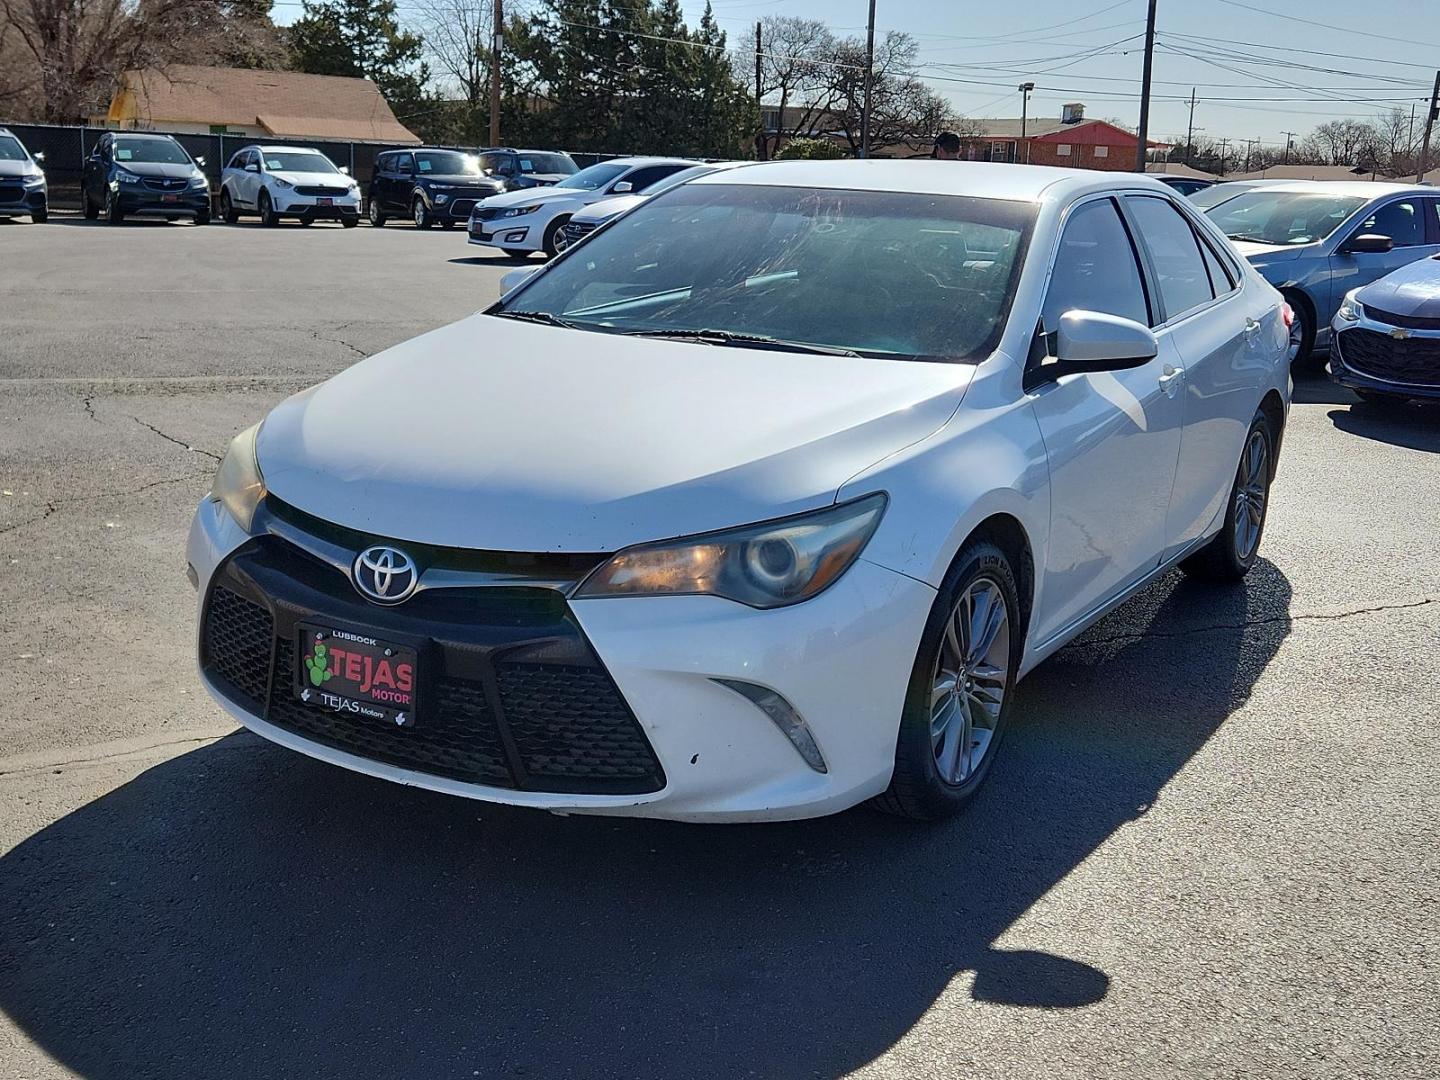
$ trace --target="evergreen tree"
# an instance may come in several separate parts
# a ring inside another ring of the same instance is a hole
[[[374,81],[401,121],[423,116],[430,102],[424,88],[429,79],[428,69],[421,59],[424,44],[419,36],[401,29],[396,18],[396,0],[331,0],[313,3],[305,0],[304,14],[290,29],[291,63],[296,70],[312,73],[368,78]]]

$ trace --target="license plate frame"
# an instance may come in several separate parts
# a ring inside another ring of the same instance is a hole
[[[293,694],[302,705],[396,728],[411,729],[418,720],[420,652],[417,647],[316,622],[303,621],[296,624],[296,654]]]
[[[333,197],[318,197],[316,200],[316,205],[323,207],[331,207],[334,205],[334,201]]]
[[[162,203],[178,203],[181,197],[177,194],[164,194],[161,198]]]

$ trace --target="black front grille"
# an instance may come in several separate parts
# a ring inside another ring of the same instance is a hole
[[[501,211],[501,208],[493,207],[476,207],[473,211],[473,217],[477,220],[487,221],[495,219]]]
[[[349,187],[344,187],[321,185],[302,185],[294,187],[297,194],[312,197],[341,197],[349,194]]]
[[[458,199],[451,202],[449,212],[452,217],[469,217],[477,199]]]
[[[572,220],[566,223],[565,230],[567,241],[574,243],[592,232],[598,227],[597,223],[585,222],[576,222]]]
[[[143,179],[144,187],[155,190],[172,192],[182,190],[188,185],[187,179],[173,178],[162,178],[147,177]]]
[[[22,185],[16,184],[0,184],[0,203],[6,204],[20,202],[24,196],[24,189]]]
[[[1391,382],[1427,387],[1440,386],[1440,338],[1424,338],[1414,337],[1402,339],[1367,329],[1356,328],[1342,331],[1338,336],[1337,343],[1343,364],[1360,374]]]
[[[247,543],[218,570],[203,619],[201,665],[216,687],[245,710],[308,740],[366,758],[441,777],[490,786],[566,793],[637,794],[664,787],[663,771],[635,717],[573,619],[561,593],[548,589],[507,586],[429,589],[396,608],[379,608],[361,599],[344,574],[277,537],[267,536]],[[294,653],[298,622],[319,619],[413,646],[418,650],[420,677],[415,725],[401,729],[373,720],[306,706],[295,699]]]
[[[1434,331],[1440,331],[1440,316],[1425,317],[1412,314],[1406,315],[1386,311],[1369,304],[1364,304],[1365,314],[1373,320],[1398,327]]]

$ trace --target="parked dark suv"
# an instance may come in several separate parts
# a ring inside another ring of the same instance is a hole
[[[46,177],[39,164],[43,159],[43,153],[31,155],[20,141],[6,128],[0,126],[0,219],[18,215],[29,215],[33,223],[44,223],[48,216],[48,206]]]
[[[136,132],[107,132],[101,137],[83,167],[82,198],[84,217],[92,220],[103,214],[109,222],[118,223],[129,215],[157,215],[172,220],[191,215],[197,225],[208,224],[211,214],[209,183],[201,170],[205,158],[192,159],[182,146],[171,136]]]
[[[475,202],[505,190],[501,181],[483,176],[475,154],[448,148],[421,147],[383,152],[377,156],[367,198],[369,222],[382,227],[390,216],[409,216],[420,229],[429,228],[438,221],[445,229],[466,221]]]
[[[578,171],[578,166],[568,154],[558,152],[504,148],[487,148],[479,151],[479,163],[483,175],[503,182],[505,191],[552,185]]]

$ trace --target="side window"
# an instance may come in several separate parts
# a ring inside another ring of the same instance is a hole
[[[503,173],[503,155],[492,153],[480,154],[478,161],[481,171],[487,175],[498,173]]]
[[[1217,297],[1225,295],[1236,288],[1238,283],[1232,274],[1231,269],[1220,260],[1203,236],[1201,238],[1201,250],[1209,273],[1212,290]]]
[[[236,152],[226,167],[230,169],[242,169],[244,165],[244,159],[246,155],[246,151]]]
[[[642,192],[659,181],[688,166],[684,165],[657,165],[634,170],[624,178],[632,184],[632,192]]]
[[[393,164],[393,157],[389,154],[381,154],[376,157],[374,168],[374,172],[383,174],[392,170]]]
[[[1072,213],[1062,233],[1042,314],[1044,331],[1052,333],[1057,330],[1061,315],[1072,310],[1089,310],[1131,319],[1147,326],[1150,321],[1145,290],[1132,243],[1115,205],[1109,198],[1084,203]]]
[[[1440,199],[1430,198],[1421,201],[1426,210],[1424,214],[1428,231],[1427,244],[1440,244]]]
[[[397,163],[397,171],[403,176],[412,176],[415,172],[415,160],[413,155],[409,153],[398,154],[396,159]]]
[[[1428,200],[1408,199],[1389,203],[1381,207],[1357,228],[1354,235],[1374,233],[1391,237],[1395,247],[1423,245],[1426,241],[1426,225],[1422,212],[1422,203]]]
[[[1135,220],[1141,239],[1150,255],[1164,307],[1165,320],[1174,319],[1209,302],[1214,296],[1198,239],[1191,226],[1178,209],[1161,197],[1127,196],[1126,202]]]

